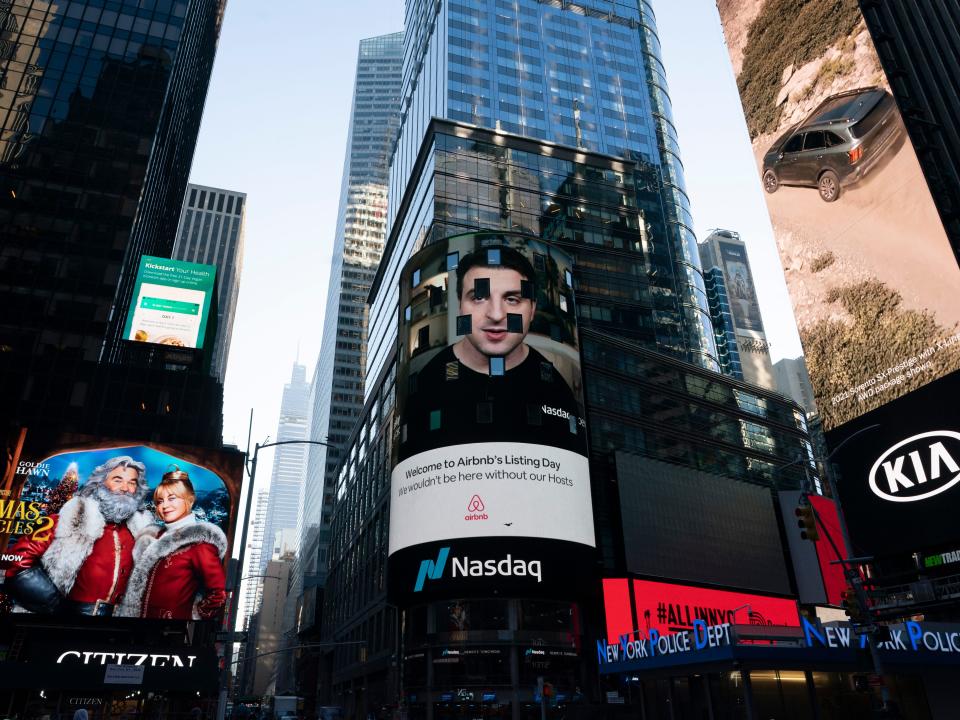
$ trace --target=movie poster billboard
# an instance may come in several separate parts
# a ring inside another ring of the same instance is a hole
[[[5,438],[0,501],[0,612],[201,620],[221,618],[226,600],[226,570],[242,478],[242,452],[124,441],[73,435],[50,438],[20,427]]]
[[[960,282],[958,266],[856,0],[717,0],[718,7],[762,183],[824,429],[830,431],[960,368],[960,304],[956,300]]]
[[[213,294],[216,266],[144,255],[141,259],[124,331],[124,338],[131,341],[194,349],[203,347]]]
[[[471,233],[441,240],[414,255],[401,271],[399,353],[397,383],[398,425],[394,445],[389,544],[391,593],[397,600],[514,592],[529,595],[575,592],[574,568],[590,567],[595,541],[570,256],[546,242],[525,236],[494,233]]]
[[[759,305],[746,251],[744,246],[719,240],[718,244],[724,269],[724,277],[728,279],[727,295],[729,303],[737,308],[730,314],[737,329],[762,332],[764,331]]]

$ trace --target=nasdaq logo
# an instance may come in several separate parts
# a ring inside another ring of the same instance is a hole
[[[432,580],[437,580],[441,578],[449,555],[450,547],[444,547],[439,550],[436,561],[428,559],[422,561],[419,570],[414,588],[414,592],[421,592],[425,582],[428,578]]]
[[[944,430],[916,434],[890,447],[877,459],[870,471],[869,484],[871,491],[881,499],[893,502],[915,502],[941,494],[960,482],[960,433]]]

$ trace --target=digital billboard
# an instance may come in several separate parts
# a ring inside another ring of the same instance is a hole
[[[42,614],[112,616],[170,619],[215,619],[222,614],[226,599],[226,568],[242,479],[243,453],[145,442],[116,441],[76,435],[48,438],[21,428],[6,436],[0,492],[0,612],[29,612]]]
[[[824,429],[830,431],[960,368],[960,303],[955,302],[960,285],[958,266],[856,0],[717,0],[718,7],[767,204]]]
[[[852,438],[835,452],[834,460],[841,469],[837,487],[856,555],[887,556],[953,550],[958,540],[957,516],[960,512],[960,418],[951,399],[960,397],[960,376],[953,374],[922,387],[894,403],[868,413],[844,428],[845,436]]]
[[[201,348],[205,337],[216,273],[216,266],[144,255],[141,259],[125,326],[124,339],[132,341],[187,348]]]
[[[800,627],[800,621],[795,599],[631,578],[607,578],[602,581],[607,635],[609,642],[615,642],[623,635],[639,634],[649,636],[651,630],[663,635],[693,630],[695,619],[710,625],[732,624]]]
[[[533,594],[570,591],[571,554],[584,556],[588,567],[595,543],[570,257],[546,242],[525,236],[473,232],[441,240],[414,255],[401,271],[399,354],[397,384],[398,430],[394,445],[389,543],[391,592],[396,598],[491,591]]]
[[[724,269],[724,275],[728,282],[727,295],[729,303],[737,308],[730,314],[737,329],[764,332],[763,324],[758,301],[746,252],[744,246],[717,240]]]

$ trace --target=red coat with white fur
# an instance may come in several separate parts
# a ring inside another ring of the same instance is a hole
[[[226,601],[225,576],[222,561],[228,543],[221,530],[211,523],[197,522],[174,531],[162,530],[154,526],[138,536],[134,552],[134,568],[119,614],[125,616],[168,619],[207,619],[215,617],[221,613]]]

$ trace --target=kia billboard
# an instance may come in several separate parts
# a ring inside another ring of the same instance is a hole
[[[800,627],[800,621],[796,599],[631,578],[607,578],[602,581],[607,638],[609,642],[617,642],[621,636],[638,634],[648,638],[651,631],[664,635],[693,630],[695,620],[710,626],[729,624]]]
[[[960,536],[956,519],[960,511],[960,422],[954,400],[960,396],[960,377],[955,374],[929,384],[892,404],[870,412],[844,428],[848,437],[860,432],[836,452],[834,459],[842,471],[837,487],[856,555],[888,556],[954,550]]]
[[[41,614],[111,616],[169,619],[216,619],[222,615],[226,599],[226,568],[242,479],[243,455],[239,452],[65,435],[51,439],[22,427],[6,434],[0,500],[0,613],[28,612]]]
[[[525,236],[494,233],[470,233],[435,242],[412,257],[401,271],[399,353],[397,385],[398,435],[394,444],[389,542],[391,595],[404,598],[498,592],[524,594],[570,593],[571,567],[589,566],[595,544],[570,256],[546,242]]]
[[[957,264],[856,0],[717,0],[718,7],[767,204],[793,304],[813,388],[825,431],[832,430],[960,368],[960,304],[956,301],[960,280]]]
[[[203,347],[214,290],[216,266],[150,256],[142,256],[137,274],[132,301],[125,323],[124,338],[130,341],[193,349]]]

